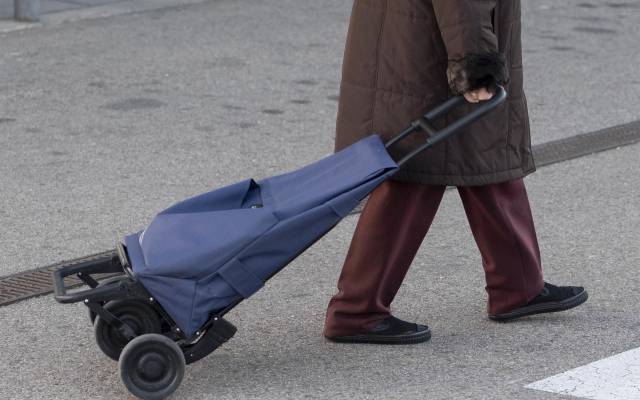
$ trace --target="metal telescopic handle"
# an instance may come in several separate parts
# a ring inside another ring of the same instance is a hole
[[[442,129],[438,130],[433,126],[432,122],[452,110],[466,103],[465,97],[461,96],[452,97],[415,121],[406,129],[395,137],[388,141],[385,145],[387,149],[411,134],[422,129],[430,135],[423,145],[414,150],[397,162],[398,166],[402,166],[416,155],[438,143],[447,139],[457,133],[463,128],[478,120],[504,102],[507,96],[506,90],[502,87],[498,86],[496,91],[491,99],[483,102],[470,113],[458,119]]]

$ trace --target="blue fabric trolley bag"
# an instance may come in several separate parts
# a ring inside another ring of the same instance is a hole
[[[87,305],[99,348],[109,357],[118,361],[123,382],[131,393],[142,399],[162,399],[177,389],[183,377],[186,365],[205,357],[231,338],[237,329],[222,317],[242,301],[261,289],[268,280],[329,231],[346,216],[372,191],[418,153],[445,140],[500,105],[506,98],[506,91],[500,86],[492,99],[475,106],[469,114],[437,131],[432,122],[466,101],[462,96],[453,97],[413,122],[408,128],[386,143],[374,134],[328,157],[293,172],[256,181],[249,179],[182,201],[159,213],[145,229],[125,237],[113,252],[76,260],[55,271],[53,276],[56,301],[63,303],[83,302]],[[393,160],[387,149],[417,131],[427,131],[426,142],[400,160]],[[69,291],[64,278],[77,276],[89,288]]]

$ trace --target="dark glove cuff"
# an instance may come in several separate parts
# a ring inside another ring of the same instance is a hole
[[[506,76],[505,60],[503,55],[499,53],[491,53],[489,54],[468,54],[464,58],[456,60],[449,60],[447,72],[449,85],[454,94],[458,95],[473,90],[484,87],[490,91],[494,92],[498,84],[504,83]]]

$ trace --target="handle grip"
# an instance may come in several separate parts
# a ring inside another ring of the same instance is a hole
[[[387,149],[410,134],[419,130],[426,130],[430,135],[425,143],[402,158],[397,164],[401,166],[420,153],[430,147],[449,138],[457,133],[463,128],[478,120],[496,108],[506,100],[507,96],[506,90],[502,86],[498,86],[496,91],[490,100],[481,102],[472,112],[456,120],[439,131],[433,127],[432,121],[467,102],[463,96],[456,96],[449,99],[425,114],[420,118],[412,123],[411,126],[387,142],[385,146]]]

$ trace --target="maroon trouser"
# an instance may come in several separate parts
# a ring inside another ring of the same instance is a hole
[[[409,267],[434,218],[446,188],[442,186],[386,181],[372,193],[359,219],[338,283],[339,292],[329,302],[325,326],[325,336],[337,336],[366,332],[378,322],[390,315],[390,305],[399,289]],[[458,188],[474,238],[481,253],[485,272],[489,314],[498,314],[526,304],[542,290],[543,282],[539,250],[527,194],[522,178],[504,183]]]

